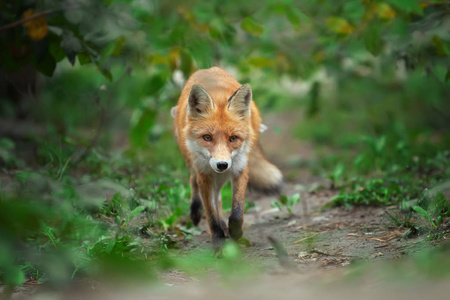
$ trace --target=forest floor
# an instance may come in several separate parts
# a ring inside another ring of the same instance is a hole
[[[189,299],[216,298],[214,299],[245,298],[267,299],[272,298],[296,299],[303,298],[328,299],[334,297],[349,299],[412,298],[438,297],[450,293],[449,282],[439,280],[435,281],[424,280],[408,282],[400,280],[400,284],[393,284],[389,278],[397,281],[394,276],[388,275],[382,280],[373,274],[384,274],[382,265],[395,265],[404,258],[420,250],[431,249],[433,245],[422,236],[405,239],[404,234],[408,229],[394,226],[385,212],[395,213],[396,207],[356,207],[352,209],[341,207],[323,208],[339,192],[330,187],[330,183],[320,177],[314,176],[305,168],[295,167],[292,161],[304,161],[314,158],[313,146],[287,137],[292,124],[297,121],[295,115],[286,114],[282,121],[274,114],[265,117],[264,122],[269,128],[260,138],[267,157],[281,168],[287,178],[284,193],[288,196],[299,193],[301,201],[292,207],[292,213],[272,207],[271,203],[278,198],[249,194],[247,199],[255,204],[245,215],[244,236],[252,246],[239,245],[244,256],[240,263],[248,264],[253,271],[251,276],[225,283],[219,279],[221,275],[213,272],[204,277],[186,273],[175,268],[160,273],[158,284],[130,287],[93,285],[92,288],[70,289],[60,294],[41,294],[40,300],[49,297],[64,299],[176,299],[181,297]],[[200,222],[201,234],[193,236],[193,240],[180,243],[180,248],[175,255],[183,256],[211,246],[206,220]],[[15,295],[14,299],[30,299],[29,289],[25,286]],[[356,265],[363,266],[358,274]],[[277,132],[270,130],[279,125]],[[445,238],[436,243],[442,244]]]
[[[352,260],[358,259],[371,260],[381,260],[398,258],[414,249],[417,241],[413,239],[402,239],[403,234],[407,229],[402,230],[397,227],[391,227],[385,211],[396,210],[395,206],[389,207],[356,207],[352,209],[348,209],[341,207],[322,209],[325,204],[329,203],[338,191],[330,188],[330,183],[322,178],[313,176],[306,170],[290,167],[288,161],[300,159],[304,160],[313,157],[312,148],[304,145],[297,140],[286,141],[284,133],[289,130],[289,122],[282,124],[276,122],[282,132],[278,134],[271,130],[262,134],[261,141],[267,156],[282,169],[284,174],[294,174],[286,184],[283,193],[288,196],[299,193],[301,201],[292,207],[292,214],[283,207],[281,211],[270,204],[274,201],[278,201],[276,197],[264,196],[253,194],[248,195],[249,201],[253,202],[255,206],[244,215],[244,237],[250,241],[251,246],[244,250],[245,255],[252,258],[269,267],[275,267],[279,264],[277,252],[268,238],[269,236],[283,247],[288,257],[289,264],[301,270],[314,268],[327,269],[345,266]],[[194,243],[189,243],[187,248],[208,247],[210,242],[206,221],[204,218],[200,224],[202,234],[196,237]],[[270,129],[273,124],[269,115],[265,120]],[[293,120],[287,116],[284,120]]]
[[[277,134],[274,130],[268,130],[261,135],[261,140],[266,156],[279,167],[288,178],[282,194],[289,196],[299,193],[301,201],[292,207],[292,213],[287,212],[287,206],[280,210],[271,206],[272,202],[277,201],[277,197],[248,194],[248,201],[253,202],[255,206],[244,214],[244,236],[252,246],[242,247],[243,255],[257,265],[262,266],[267,274],[279,274],[287,271],[302,274],[307,277],[320,271],[341,269],[356,261],[373,262],[395,260],[431,246],[425,237],[409,238],[404,237],[408,229],[395,226],[386,212],[396,215],[397,206],[361,206],[350,209],[342,207],[326,207],[339,191],[330,187],[331,183],[320,177],[311,175],[306,168],[293,167],[292,162],[314,159],[313,146],[295,139],[285,139],[289,134],[289,130],[296,120],[294,114],[284,114],[282,122],[276,114],[265,116],[264,123],[270,128],[279,126]],[[187,243],[182,252],[189,253],[199,248],[212,247],[206,221],[204,217],[200,225],[202,234],[195,237],[195,241]],[[194,281],[189,276],[175,272],[163,278],[168,285]]]

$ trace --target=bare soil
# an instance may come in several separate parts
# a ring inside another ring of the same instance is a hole
[[[281,211],[271,206],[271,202],[279,200],[275,197],[250,194],[247,199],[257,206],[244,214],[244,237],[250,241],[251,247],[242,248],[246,257],[264,267],[267,273],[277,273],[284,269],[294,270],[307,274],[313,271],[342,268],[354,261],[381,261],[397,259],[422,247],[422,239],[403,237],[407,229],[393,226],[385,211],[395,213],[396,207],[357,207],[350,209],[340,207],[324,208],[339,191],[330,188],[330,183],[320,177],[311,175],[306,168],[291,166],[297,162],[315,159],[312,145],[290,138],[290,129],[298,121],[296,113],[285,113],[282,119],[275,114],[265,116],[264,123],[270,128],[261,135],[261,143],[268,158],[283,170],[283,174],[292,174],[285,186],[283,193],[288,196],[299,193],[301,201],[294,206],[290,214],[285,208]],[[186,244],[185,252],[190,252],[194,249],[211,247],[206,219],[199,224],[203,234],[195,237],[195,242]],[[172,281],[168,278],[168,284],[176,284],[177,280]]]

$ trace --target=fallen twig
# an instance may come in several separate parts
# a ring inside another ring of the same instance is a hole
[[[285,249],[281,243],[273,237],[271,236],[267,236],[267,238],[270,243],[273,247],[277,255],[280,265],[285,268],[291,270],[297,270],[297,267],[289,260],[287,251]]]
[[[316,236],[317,235],[329,232],[329,230],[325,230],[327,231],[324,231],[313,233],[310,235],[306,237],[296,241],[290,244],[290,245],[294,245],[299,244],[306,240]]]
[[[399,232],[395,232],[385,236],[379,237],[369,237],[352,233],[346,234],[349,236],[355,237],[358,238],[363,238],[367,240],[373,240],[385,243],[388,242],[389,242],[393,239],[399,237],[401,237],[404,233]]]
[[[315,248],[310,252],[316,253],[321,255],[330,256],[337,256],[334,254],[330,254],[328,253]]]

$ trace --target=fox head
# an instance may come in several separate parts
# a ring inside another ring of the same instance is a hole
[[[252,140],[251,113],[251,108],[252,92],[249,84],[242,85],[232,96],[227,99],[218,99],[214,100],[208,92],[200,85],[194,84],[191,89],[188,99],[187,111],[188,125],[185,130],[187,138],[186,144],[192,155],[194,162],[201,172],[208,173],[212,172],[223,173],[229,170],[236,174],[242,171],[247,165],[247,152],[249,151]]]

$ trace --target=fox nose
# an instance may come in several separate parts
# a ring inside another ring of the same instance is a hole
[[[228,167],[228,163],[224,161],[221,161],[217,163],[217,168],[222,171],[227,169]]]

